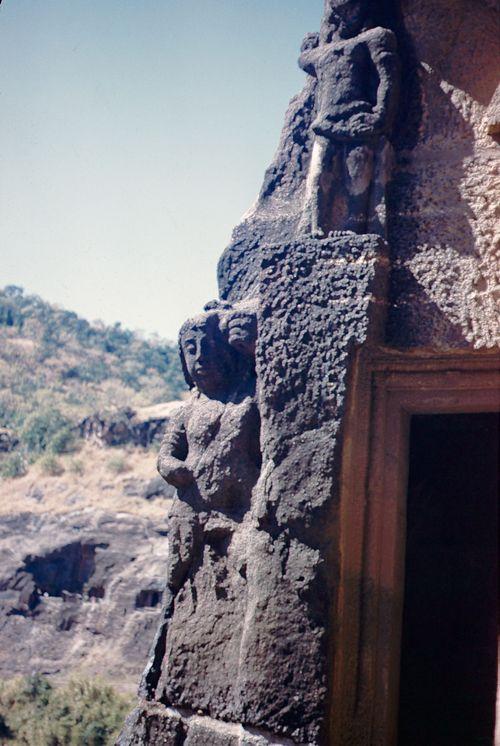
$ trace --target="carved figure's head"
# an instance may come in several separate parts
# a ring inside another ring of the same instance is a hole
[[[230,388],[238,366],[237,353],[228,343],[220,327],[220,320],[217,312],[209,311],[186,321],[181,328],[179,339],[181,362],[186,380],[190,388],[196,387],[208,396],[214,396],[227,392]]]
[[[330,41],[331,36],[336,36],[343,39],[353,38],[367,27],[370,15],[371,4],[371,0],[325,0],[325,12],[322,31],[322,41]],[[330,38],[325,38],[328,34]]]
[[[318,47],[320,40],[320,36],[318,32],[308,32],[305,36],[302,42],[300,51],[303,53],[309,51]]]
[[[205,311],[214,310],[218,310],[220,317],[220,327],[227,339],[230,345],[243,355],[253,359],[255,356],[255,350],[257,338],[257,306],[255,298],[238,302],[232,304],[225,301],[216,300],[209,303],[205,306]]]

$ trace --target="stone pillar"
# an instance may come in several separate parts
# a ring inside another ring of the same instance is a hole
[[[155,685],[145,690],[146,698],[130,718],[119,742],[121,746],[148,743],[222,746],[280,744],[318,746],[327,742],[330,682],[335,664],[335,631],[334,614],[338,576],[339,447],[347,385],[357,348],[378,332],[385,280],[385,242],[375,235],[348,235],[321,240],[307,239],[263,248],[258,286],[257,401],[261,422],[262,467],[247,510],[234,527],[224,529],[234,536],[225,560],[215,557],[211,532],[205,527],[205,541],[188,573],[191,580],[181,588],[166,613],[163,631],[164,637]],[[225,527],[219,518],[211,517],[215,533]],[[225,575],[218,585],[216,567]]]
[[[250,721],[291,737],[294,743],[317,744],[326,742],[324,732],[329,689],[334,663],[334,614],[338,567],[339,448],[347,385],[356,349],[376,334],[384,306],[376,301],[383,297],[385,280],[385,243],[375,236],[349,235],[317,241],[309,239],[263,249],[259,288],[259,331],[257,351],[257,375],[261,419],[262,471],[253,507],[260,540],[255,546],[266,548],[254,562],[256,576],[245,660],[246,688],[245,705]]]
[[[425,367],[431,351],[448,355],[451,347],[490,347],[499,328],[494,314],[493,177],[496,166],[491,114],[496,104],[493,58],[496,41],[492,3],[460,0],[439,0],[412,0],[393,12],[388,29],[380,14],[384,3],[325,0],[325,14],[319,34],[306,35],[299,60],[308,77],[304,91],[291,102],[278,150],[256,204],[237,228],[219,264],[220,299],[182,328],[181,345],[191,395],[163,444],[159,471],[177,488],[169,534],[170,556],[164,612],[141,689],[141,703],[128,718],[119,745],[165,744],[169,746],[328,746],[331,723],[345,743],[388,743],[386,722],[371,715],[387,706],[387,671],[379,661],[376,679],[357,664],[343,691],[349,702],[333,701],[334,669],[342,651],[344,670],[349,668],[351,648],[338,642],[348,622],[339,620],[340,545],[340,476],[347,393],[356,373],[358,349],[385,346],[423,348]],[[357,562],[368,542],[363,523],[387,521],[386,505],[380,516],[369,503],[367,450],[347,537],[353,537]],[[371,565],[359,565],[363,578],[354,579],[362,604],[352,617],[363,628],[360,651],[384,630],[380,608],[365,595]],[[388,254],[385,227],[391,244],[391,282],[387,331],[384,324]],[[349,733],[341,727],[353,701],[358,707]],[[378,697],[364,696],[374,678]],[[381,741],[373,722],[385,722]],[[375,541],[374,566],[379,567],[378,545]],[[370,390],[361,399],[369,410]],[[397,112],[400,91],[405,99]]]
[[[280,144],[257,203],[236,231],[218,266],[221,300],[208,305],[204,313],[183,326],[180,339],[183,364],[192,393],[163,442],[159,463],[160,473],[178,489],[170,524],[170,553],[164,614],[143,680],[141,704],[128,719],[119,746],[152,743],[221,746],[280,744],[316,746],[327,745],[334,669],[339,565],[339,483],[342,429],[348,384],[359,347],[382,337],[387,262],[386,227],[386,187],[391,175],[391,136],[399,95],[399,61],[396,35],[377,20],[374,3],[327,0],[320,32],[304,38],[299,63],[309,76],[304,92],[291,103]]]

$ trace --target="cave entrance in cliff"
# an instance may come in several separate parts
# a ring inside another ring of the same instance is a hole
[[[365,746],[463,746],[493,746],[493,736],[444,740],[416,734],[424,721],[423,707],[430,707],[432,685],[442,689],[442,714],[457,708],[461,696],[477,714],[473,717],[492,732],[496,689],[496,647],[493,639],[499,598],[491,590],[497,579],[497,532],[497,505],[493,498],[496,482],[497,455],[493,453],[500,409],[499,357],[491,353],[452,353],[436,356],[411,353],[361,351],[351,389],[342,453],[340,534],[341,556],[340,585],[336,611],[337,632],[333,670],[331,744],[338,746],[350,742]],[[449,517],[441,535],[427,510],[419,510],[420,504],[440,494],[434,510]],[[444,655],[438,643],[448,635],[448,651],[467,647],[463,656]],[[484,512],[471,518],[471,504],[480,492],[483,496]],[[466,642],[463,631],[476,610],[479,624]],[[481,703],[476,711],[474,690],[481,688]],[[461,598],[465,570],[470,591]],[[446,574],[449,605],[443,598]],[[451,545],[451,533],[455,532],[455,547]],[[417,661],[419,645],[424,657]],[[432,665],[441,673],[432,676]],[[450,691],[453,675],[457,685]],[[423,486],[430,485],[427,497]],[[408,700],[419,698],[418,705]]]
[[[499,419],[496,413],[418,415],[411,418],[406,520],[405,580],[401,651],[398,746],[475,746],[493,744],[497,679],[498,561],[498,448]]]

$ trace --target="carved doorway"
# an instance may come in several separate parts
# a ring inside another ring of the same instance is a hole
[[[364,351],[360,355],[349,408],[343,446],[341,485],[341,576],[336,615],[337,630],[331,717],[331,743],[335,745],[382,746],[493,746],[493,736],[487,740],[410,740],[415,714],[407,700],[416,695],[425,701],[425,675],[432,679],[422,660],[421,689],[411,692],[412,671],[411,636],[425,620],[425,608],[419,609],[419,592],[429,610],[435,598],[441,595],[437,576],[435,585],[418,582],[426,559],[435,564],[444,552],[446,535],[434,539],[434,559],[425,558],[433,530],[432,520],[421,527],[418,503],[421,494],[425,456],[449,443],[448,461],[456,465],[455,497],[460,516],[455,525],[456,538],[469,558],[471,604],[484,607],[475,645],[482,650],[483,719],[488,733],[492,731],[496,678],[494,669],[496,656],[489,625],[497,610],[498,598],[491,590],[498,574],[495,559],[497,514],[492,493],[496,484],[492,474],[493,447],[489,446],[488,479],[480,488],[488,492],[486,515],[475,524],[465,516],[471,508],[464,479],[459,476],[468,442],[470,455],[479,453],[479,463],[469,466],[468,486],[481,482],[481,454],[479,432],[492,427],[500,408],[499,357],[490,353],[446,354],[440,356]],[[444,627],[431,639],[422,635],[420,642],[429,662],[429,652],[454,624],[442,606],[433,619],[440,618]],[[444,705],[453,710],[461,696],[474,702],[473,687],[468,688],[465,656],[462,660],[462,684]],[[461,551],[448,558],[450,582],[460,587]],[[453,496],[442,489],[441,519],[454,503]],[[471,609],[455,593],[455,614],[467,616]],[[463,627],[472,628],[465,618],[461,631],[457,625],[455,640],[449,645],[464,646]],[[477,562],[488,564],[488,571],[472,573]],[[467,547],[466,526],[473,528],[474,539]],[[426,484],[436,485],[437,475],[427,474]],[[405,581],[411,584],[412,592],[405,594]],[[436,470],[444,458],[442,453],[435,463]],[[476,595],[482,583],[483,597]]]

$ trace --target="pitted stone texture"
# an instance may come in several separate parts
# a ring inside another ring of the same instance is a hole
[[[246,574],[248,531],[252,491],[259,477],[261,462],[259,439],[260,423],[255,394],[255,341],[257,328],[255,307],[250,304],[233,305],[213,301],[203,313],[186,322],[181,329],[180,340],[181,359],[186,379],[192,390],[189,399],[180,406],[168,424],[159,454],[158,465],[161,476],[177,489],[169,518],[170,553],[166,574],[165,603],[160,624],[141,686],[141,693],[165,703],[237,722],[241,712],[238,683],[239,665],[247,595],[247,578]]]
[[[405,0],[388,12],[378,2],[376,23],[394,30],[403,64],[400,106],[392,140],[396,153],[396,165],[388,192],[388,235],[395,272],[391,284],[391,308],[386,343],[398,347],[492,347],[498,343],[500,309],[497,291],[500,270],[498,221],[500,174],[498,135],[491,132],[495,118],[499,60],[498,39],[500,35],[498,3],[463,0]],[[233,299],[256,293],[260,245],[291,241],[296,234],[311,156],[312,138],[311,125],[317,115],[317,83],[311,78],[303,91],[290,105],[277,154],[267,173],[259,199],[234,232],[232,241],[219,263],[219,284],[222,297]]]
[[[190,713],[185,710],[181,711],[144,702],[129,715],[116,746],[143,746],[147,744],[162,746],[308,746],[304,744],[297,744],[289,739],[283,739],[264,732],[245,728],[239,724],[229,723]]]
[[[142,703],[128,716],[122,731],[115,746],[144,746],[148,744],[156,746],[183,746],[186,739],[186,726],[180,715],[161,706],[155,706],[148,703]]]
[[[500,82],[493,96],[487,111],[487,130],[489,135],[498,136],[500,135]]]
[[[349,357],[354,347],[368,339],[369,309],[374,299],[383,297],[385,273],[383,269],[386,246],[384,241],[373,235],[358,236],[351,234],[323,240],[296,241],[283,246],[264,248],[260,280],[259,327],[257,367],[260,384],[260,412],[266,423],[262,436],[263,447],[276,466],[295,440],[326,424],[331,426],[341,414],[345,396],[345,379]]]
[[[323,659],[325,654],[326,590],[316,582],[316,571],[321,560],[318,551],[302,544],[283,532],[274,537],[264,529],[254,528],[248,556],[248,600],[240,656],[239,686],[241,706],[241,720],[245,725],[267,730],[282,736],[288,736],[298,743],[315,743],[323,717],[326,692]]]
[[[498,13],[483,4],[459,0],[406,0],[402,5],[402,17],[407,37],[404,97],[395,131],[396,164],[389,202],[389,241],[395,269],[391,284],[392,307],[387,342],[396,346],[491,347],[499,343],[499,297],[500,251],[498,227],[500,187],[500,147],[490,132],[493,102],[498,83],[500,22]]]
[[[321,744],[328,694],[328,672],[332,668],[330,614],[337,584],[338,538],[337,439],[344,411],[346,384],[355,349],[370,338],[370,322],[375,323],[377,295],[383,292],[385,243],[375,236],[349,235],[321,241],[312,240],[263,249],[259,293],[259,334],[257,350],[257,368],[262,429],[263,468],[253,501],[252,512],[259,530],[248,564],[249,602],[240,673],[245,721],[305,743]]]

